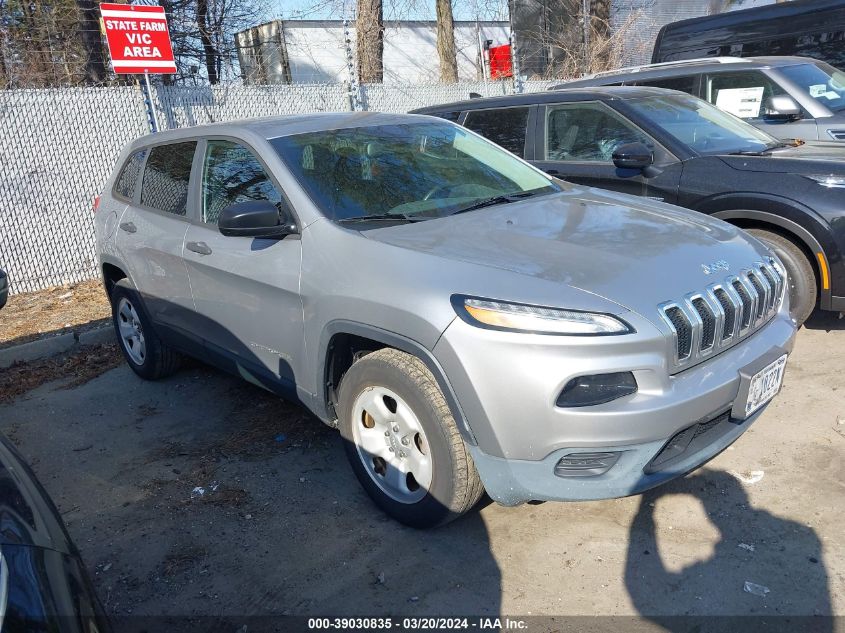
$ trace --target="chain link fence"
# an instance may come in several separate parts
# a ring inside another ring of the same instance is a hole
[[[0,236],[0,267],[8,272],[13,294],[94,278],[98,275],[94,242],[92,205],[112,170],[123,144],[150,132],[143,90],[136,86],[93,88],[55,88],[0,91]],[[405,112],[415,108],[466,99],[473,93],[483,96],[509,95],[515,87],[507,81],[403,86],[389,85],[362,85],[355,96],[346,85],[277,85],[155,86],[153,101],[160,129],[173,129],[220,121],[278,115],[330,111],[350,111],[357,102],[363,110]],[[522,82],[522,91],[545,90],[553,81]]]

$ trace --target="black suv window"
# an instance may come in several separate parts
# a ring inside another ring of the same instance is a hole
[[[634,85],[676,90],[681,91],[689,94],[696,95],[698,75],[688,75],[690,76],[672,77],[638,80]]]
[[[141,205],[180,216],[186,216],[190,177],[196,142],[191,141],[157,146],[152,148],[145,167],[141,195]]]
[[[598,103],[588,102],[550,106],[547,111],[546,140],[546,160],[555,161],[599,162],[610,162],[614,150],[621,144],[637,142],[643,143],[651,147],[655,144],[633,125],[605,105]]]
[[[268,177],[262,165],[249,149],[234,142],[221,140],[209,140],[204,163],[204,174],[202,186],[202,218],[204,222],[216,224],[221,211],[231,205],[241,202],[259,200],[268,200],[278,205],[282,202],[282,197]]]
[[[528,107],[513,107],[472,111],[468,113],[464,122],[464,126],[476,132],[518,156],[524,157],[524,153],[528,112]]]
[[[743,71],[715,73],[707,76],[705,84],[705,95],[708,101],[723,110],[741,118],[748,119],[759,118],[763,112],[763,106],[768,98],[786,93],[781,87],[760,71]]]
[[[128,158],[117,178],[113,190],[113,194],[127,201],[132,201],[134,197],[135,188],[147,150],[143,149],[135,152]]]

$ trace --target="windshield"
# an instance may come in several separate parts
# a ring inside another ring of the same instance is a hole
[[[786,66],[778,69],[782,74],[794,83],[811,97],[832,111],[840,111],[845,110],[845,73],[823,62]]]
[[[777,139],[736,117],[700,99],[688,95],[672,94],[664,96],[635,99],[626,102],[637,114],[679,141],[703,155],[745,152],[761,152],[781,145]]]
[[[510,201],[499,197],[514,196],[521,197],[560,190],[545,174],[521,161],[508,152],[469,131],[446,121],[424,121],[390,125],[338,129],[280,137],[269,141],[316,204],[327,217],[335,221],[390,219],[410,221],[435,218],[476,207],[482,200],[491,203]]]

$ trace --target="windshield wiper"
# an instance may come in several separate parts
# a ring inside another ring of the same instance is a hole
[[[404,214],[392,213],[384,213],[382,214],[375,214],[356,216],[338,219],[337,222],[345,223],[349,223],[373,221],[383,221],[416,222],[421,221],[421,218],[417,218]]]
[[[800,145],[794,142],[780,142],[768,145],[762,150],[742,150],[728,153],[732,155],[762,156],[769,153],[774,150],[789,147],[795,147]]]
[[[529,191],[511,194],[499,195],[483,199],[464,207],[458,209],[448,215],[454,215],[471,211],[495,205],[509,203],[518,201],[536,194],[537,192]]]

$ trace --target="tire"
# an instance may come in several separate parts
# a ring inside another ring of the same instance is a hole
[[[473,461],[461,437],[448,405],[433,375],[418,358],[392,348],[385,348],[369,354],[355,362],[343,377],[339,392],[339,425],[346,453],[356,477],[375,503],[387,514],[403,524],[417,528],[430,528],[448,523],[471,509],[482,496],[484,489]]]
[[[177,371],[181,365],[182,357],[159,339],[144,308],[139,294],[125,278],[114,284],[110,297],[112,308],[112,320],[119,346],[128,365],[139,376],[147,380],[157,380],[171,375]]]
[[[801,247],[782,235],[761,229],[750,229],[746,231],[771,248],[784,264],[788,278],[790,309],[790,315],[800,327],[807,320],[817,305],[818,299],[818,285],[813,265]]]

